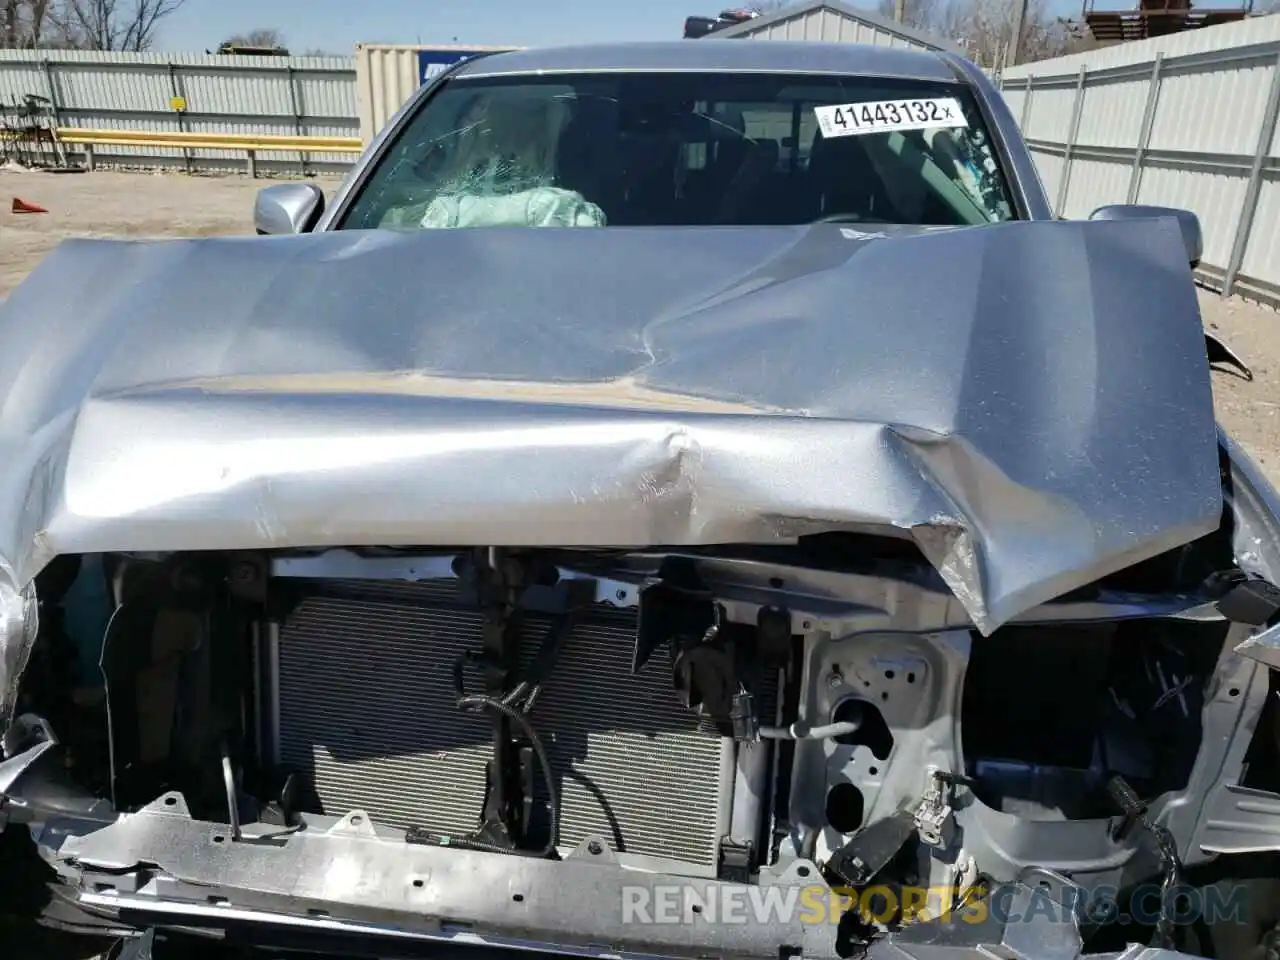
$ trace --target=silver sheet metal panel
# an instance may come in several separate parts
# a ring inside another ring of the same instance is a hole
[[[339,815],[361,808],[377,822],[401,828],[416,826],[455,836],[476,829],[483,806],[486,763],[492,754],[489,718],[460,713],[455,704],[452,670],[459,653],[480,646],[480,616],[456,603],[452,581],[417,584],[349,585],[350,596],[306,599],[280,630],[279,677],[282,760],[313,782],[324,813]],[[636,626],[635,612],[600,607],[573,631],[530,716],[550,755],[561,800],[561,842],[572,846],[588,836],[604,836],[620,850],[711,867],[716,863],[722,811],[721,740],[678,703],[665,657],[657,657],[637,675],[630,674]],[[528,616],[521,643],[526,660],[531,660],[551,621],[543,616]],[[538,795],[546,797],[538,772]]]
[[[1003,73],[1003,93],[1030,143],[1047,190],[1063,216],[1084,217],[1103,204],[1127,201],[1192,209],[1201,219],[1206,244],[1200,278],[1211,286],[1280,304],[1280,232],[1273,228],[1280,214],[1280,127],[1275,121],[1280,102],[1280,17],[1260,17],[1018,66]]]
[[[1173,220],[1141,219],[1124,222],[1012,222],[962,230],[886,226],[871,232],[830,224],[786,228],[332,232],[281,238],[234,237],[152,242],[66,240],[0,306],[1,460],[14,465],[0,489],[0,579],[19,591],[53,554],[143,550],[452,545],[627,547],[789,543],[802,534],[875,530],[912,539],[984,634],[1046,601],[1217,529],[1223,504],[1210,376],[1185,245]]]

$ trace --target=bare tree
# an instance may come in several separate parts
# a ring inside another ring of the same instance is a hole
[[[239,33],[227,38],[224,43],[240,46],[268,48],[272,49],[285,47],[286,45],[282,32],[274,28],[257,28],[244,33]]]
[[[152,46],[159,23],[183,6],[186,0],[61,0],[59,18],[66,32],[79,40],[78,45],[85,49],[111,51],[145,51]]]
[[[17,49],[35,48],[44,44],[51,33],[51,0],[0,0],[0,48]]]
[[[18,0],[3,0],[0,10],[0,48],[11,49],[25,47],[29,45],[28,41],[30,28],[25,21],[25,4]]]
[[[908,25],[959,44],[971,59],[986,67],[1004,66],[1014,46],[1013,36],[1018,27],[1020,0],[901,0],[904,8],[902,21]],[[1050,0],[1028,0],[1021,33],[1020,60],[1024,62],[1067,53],[1072,42],[1067,28],[1049,13]],[[898,0],[878,0],[879,13],[893,19]]]
[[[945,0],[879,0],[878,12],[887,19],[897,20],[897,9],[900,3],[903,8],[902,23],[925,31],[936,31],[942,27],[945,8]]]

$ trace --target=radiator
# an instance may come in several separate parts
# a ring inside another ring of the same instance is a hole
[[[402,828],[415,826],[446,834],[475,830],[483,805],[486,763],[492,754],[490,720],[456,710],[451,670],[460,651],[480,646],[480,616],[455,602],[453,580],[422,583],[344,583],[343,597],[313,596],[303,600],[281,626],[279,644],[279,742],[282,762],[308,782],[324,813],[340,815],[358,807],[378,822]],[[623,851],[713,868],[730,801],[721,786],[726,778],[724,741],[704,727],[677,701],[663,658],[656,658],[634,677],[630,668],[636,625],[636,611],[600,606],[578,623],[545,682],[531,718],[548,751],[560,793],[560,844],[573,845],[590,835],[602,836]],[[527,653],[535,651],[551,620],[528,614],[521,643]]]

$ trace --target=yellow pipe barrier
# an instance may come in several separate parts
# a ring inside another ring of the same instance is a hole
[[[56,137],[64,143],[113,145],[166,146],[178,148],[305,152],[363,152],[363,143],[359,137],[299,136],[256,134],[225,134],[182,131],[143,131],[135,130],[59,128]]]
[[[66,144],[165,148],[218,150],[243,152],[359,153],[363,151],[362,145],[316,143],[285,145],[268,142],[249,141],[242,143],[223,143],[182,139],[140,139],[94,138],[87,139],[61,140]]]
[[[142,131],[138,130],[58,128],[55,138],[64,145],[82,145],[89,171],[95,168],[94,148],[100,146],[167,148],[243,152],[246,156],[246,171],[251,178],[257,177],[257,154],[261,152],[332,153],[363,153],[364,146],[360,137],[294,136],[259,134],[223,134],[180,131]]]

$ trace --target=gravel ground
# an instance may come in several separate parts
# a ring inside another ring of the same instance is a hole
[[[73,236],[195,236],[251,232],[252,199],[257,190],[269,182],[238,177],[193,177],[179,174],[95,173],[57,175],[0,169],[0,299],[62,239]],[[1251,383],[1227,369],[1213,373],[1219,417],[1276,483],[1280,483],[1280,315],[1266,308],[1202,291],[1199,296],[1206,326],[1220,335],[1239,352],[1256,374]],[[14,196],[48,208],[48,215],[15,215],[8,212]],[[330,193],[339,185],[337,179],[319,181]]]
[[[252,232],[252,208],[255,192],[270,182],[242,177],[195,177],[177,174],[113,173],[108,172],[55,174],[0,169],[0,298],[6,295],[60,240],[75,236],[198,236]],[[47,208],[48,214],[14,214],[10,212],[13,197]]]
[[[1254,373],[1254,380],[1250,382],[1226,366],[1213,373],[1215,399],[1219,420],[1256,460],[1275,485],[1280,486],[1280,312],[1235,298],[1223,299],[1202,289],[1199,296],[1205,327],[1229,344]]]

